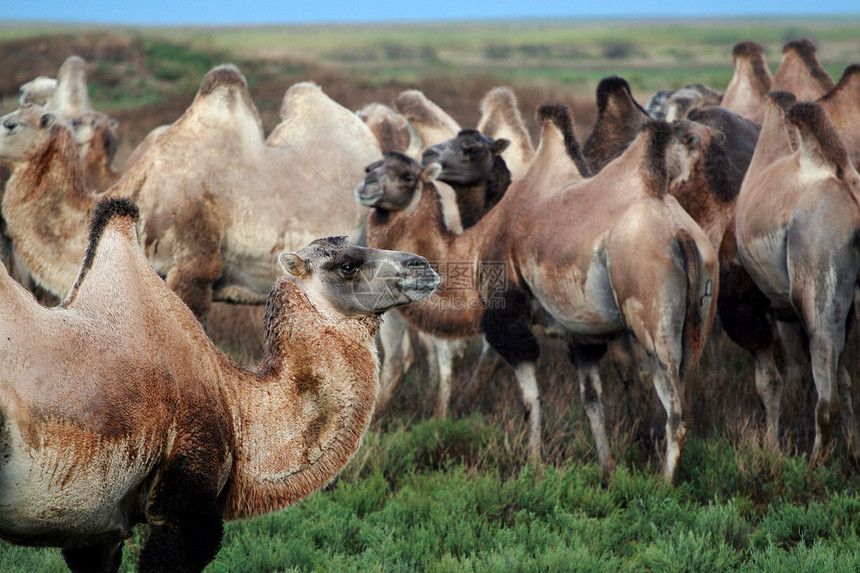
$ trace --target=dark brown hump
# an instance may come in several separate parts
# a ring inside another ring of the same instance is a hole
[[[247,82],[237,67],[231,64],[224,64],[214,68],[205,75],[197,94],[203,95],[207,95],[215,91],[218,87],[227,86],[234,86],[243,89],[247,89]]]
[[[585,159],[575,134],[574,123],[568,107],[559,102],[540,105],[536,113],[536,121],[542,127],[548,123],[552,123],[562,134],[566,150],[570,158],[574,161],[580,174],[584,177],[590,177],[591,173],[590,169]]]
[[[87,273],[92,266],[97,248],[105,229],[114,219],[124,217],[131,218],[135,223],[139,218],[139,210],[135,203],[127,197],[104,197],[96,203],[90,216],[88,242],[82,265],[75,283],[68,296],[63,302],[62,306],[69,304],[74,298]]]
[[[833,94],[847,88],[847,87],[856,77],[860,77],[860,64],[851,64],[843,72],[842,76],[832,90],[827,94],[821,98],[822,100],[831,98]]]
[[[668,191],[668,184],[669,180],[666,157],[666,151],[672,136],[671,125],[664,121],[655,120],[650,122],[643,127],[639,137],[647,137],[647,145],[643,162],[640,166],[640,172],[645,182],[648,193],[654,196],[663,197]]]
[[[815,103],[800,102],[794,105],[788,113],[788,119],[797,129],[802,140],[818,151],[823,160],[835,167],[837,178],[842,179],[849,165],[849,161],[847,152],[840,136],[832,124],[823,108]]]
[[[805,64],[810,74],[820,85],[825,91],[831,90],[835,84],[830,76],[821,65],[816,55],[817,50],[814,44],[808,39],[800,39],[787,42],[783,48],[783,54],[790,52],[794,52]]]
[[[772,85],[772,77],[766,65],[763,48],[760,44],[750,41],[744,41],[736,44],[733,49],[732,55],[735,62],[739,59],[748,61],[752,67],[752,79],[759,94],[763,95],[771,89]]]
[[[753,41],[742,41],[735,44],[732,51],[732,56],[734,60],[740,58],[745,59],[762,58],[764,55],[764,50],[762,45]]]
[[[615,76],[611,76],[601,80],[597,87],[596,95],[597,99],[598,113],[603,113],[611,99],[621,102],[626,106],[635,107],[639,107],[633,98],[629,84],[625,79]]]
[[[795,95],[791,92],[780,90],[772,90],[766,94],[766,102],[773,105],[782,110],[783,114],[786,114],[791,107],[795,104],[797,100]]]

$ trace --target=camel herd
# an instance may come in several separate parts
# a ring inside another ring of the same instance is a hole
[[[225,521],[285,508],[331,481],[354,453],[372,417],[381,413],[424,345],[438,389],[435,414],[446,416],[457,372],[473,372],[465,397],[484,392],[485,374],[503,363],[514,369],[528,417],[528,455],[539,464],[542,447],[541,399],[536,364],[543,335],[561,338],[567,347],[605,479],[615,467],[607,432],[599,364],[606,355],[615,361],[632,394],[643,395],[643,367],[666,413],[662,476],[673,483],[691,423],[691,374],[709,343],[718,350],[722,332],[753,356],[755,385],[765,410],[767,444],[778,448],[782,389],[810,366],[817,393],[812,459],[819,462],[840,419],[852,461],[860,463],[860,446],[844,349],[854,319],[860,261],[860,65],[849,66],[837,83],[821,68],[811,41],[786,43],[777,72],[771,75],[760,44],[741,41],[732,52],[734,75],[723,93],[698,83],[659,92],[643,107],[623,78],[607,77],[597,87],[597,120],[581,146],[569,110],[560,103],[544,104],[535,112],[541,135],[534,146],[512,90],[496,87],[479,103],[482,117],[475,129],[466,129],[418,90],[403,91],[390,105],[374,103],[352,113],[311,83],[294,84],[284,95],[279,124],[266,136],[244,77],[234,65],[220,65],[206,74],[193,101],[181,118],[148,134],[121,169],[115,166],[116,122],[90,106],[83,59],[71,56],[53,78],[39,77],[21,87],[20,108],[0,118],[0,162],[12,171],[1,196],[5,267],[0,273],[0,433],[0,537],[17,544],[58,546],[72,571],[117,571],[123,543],[137,523],[149,523],[151,533],[140,555],[140,571],[201,571],[218,551]],[[263,363],[254,371],[236,364],[210,341],[204,328],[213,301],[265,305]],[[776,343],[785,348],[787,371],[780,373],[773,355]],[[39,303],[33,292],[49,293],[63,302],[52,308]],[[482,345],[476,364],[464,363],[468,347]]]

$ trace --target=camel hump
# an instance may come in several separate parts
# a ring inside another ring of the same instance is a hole
[[[786,43],[783,48],[782,53],[785,54],[790,52],[794,52],[804,60],[808,62],[814,60],[816,55],[816,46],[809,40],[804,38],[804,39],[793,40]]]
[[[781,110],[785,114],[796,103],[797,99],[793,93],[782,90],[773,90],[767,93],[765,100],[767,104]]]
[[[597,87],[597,98],[598,112],[603,113],[606,109],[610,101],[625,104],[625,107],[633,107],[636,105],[628,82],[624,79],[617,76],[611,76],[601,80]]]
[[[235,87],[243,90],[247,89],[247,82],[245,78],[236,66],[232,64],[224,64],[216,67],[209,71],[204,77],[198,91],[198,95],[209,95],[219,88],[224,87]]]
[[[797,129],[802,142],[801,153],[811,156],[819,161],[834,167],[838,178],[842,178],[850,164],[847,152],[841,137],[829,119],[823,108],[815,103],[800,102],[794,105],[788,113],[788,119]]]
[[[831,93],[840,91],[846,89],[854,82],[860,79],[860,64],[854,64],[847,66],[838,82],[831,91]],[[831,94],[827,94],[826,98]]]
[[[482,114],[488,114],[493,112],[508,113],[512,113],[518,111],[516,98],[510,87],[505,86],[499,86],[488,91],[480,102],[480,110]]]
[[[661,197],[667,194],[669,179],[666,152],[672,136],[672,129],[670,124],[664,121],[651,121],[643,126],[642,135],[648,139],[644,160],[639,168],[646,185],[647,192],[654,196]]]
[[[117,218],[129,218],[136,223],[139,218],[139,210],[136,204],[130,199],[126,197],[105,197],[98,201],[93,210],[90,218],[88,244],[90,248],[98,243],[105,229],[111,221]]]
[[[394,100],[394,109],[406,117],[411,121],[450,128],[455,133],[459,132],[459,127],[453,128],[447,120],[449,118],[442,117],[443,111],[432,102],[419,90],[407,90],[400,93]]]
[[[48,97],[47,107],[58,110],[64,119],[70,118],[92,110],[89,99],[86,77],[86,61],[82,58],[74,55],[67,58],[60,67],[58,71],[56,90]]]
[[[764,57],[764,49],[762,45],[753,41],[742,41],[735,44],[732,51],[732,56],[734,60],[740,59],[743,60],[747,60],[760,59]]]
[[[554,102],[540,105],[536,113],[536,120],[543,130],[552,125],[562,134],[565,148],[569,156],[575,163],[581,175],[588,178],[591,173],[575,134],[574,121],[567,106],[559,102]]]
[[[294,84],[288,88],[284,95],[279,112],[281,120],[286,120],[295,115],[300,113],[301,106],[301,102],[314,101],[321,101],[321,98],[329,99],[324,93],[321,87],[313,82],[307,81]]]

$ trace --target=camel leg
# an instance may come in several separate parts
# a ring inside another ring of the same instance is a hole
[[[838,393],[838,367],[840,350],[834,342],[820,335],[812,335],[810,339],[810,352],[813,375],[818,396],[815,412],[816,424],[815,438],[811,458],[814,462],[821,461],[825,448],[829,442],[840,408]]]
[[[210,478],[190,472],[181,460],[173,462],[160,477],[154,489],[147,513],[150,526],[150,536],[140,554],[139,569],[140,573],[173,572],[200,572],[215,557],[220,547],[223,531],[223,521],[216,505],[216,493]]]
[[[463,339],[459,340],[446,340],[436,339],[435,342],[439,376],[439,386],[434,416],[442,419],[446,418],[451,396],[453,381],[461,366],[467,349],[467,341]]]
[[[85,547],[63,548],[61,553],[71,573],[113,573],[119,570],[122,558],[122,550],[123,540],[107,542],[99,545]]]
[[[602,386],[599,374],[599,361],[607,349],[607,345],[581,345],[570,342],[569,345],[570,357],[577,370],[579,380],[581,397],[596,445],[598,460],[604,473],[604,481],[607,482],[616,465],[611,453],[606,428],[602,394]]]
[[[530,313],[528,300],[522,292],[515,290],[510,290],[501,295],[503,304],[487,310],[482,317],[481,325],[486,341],[515,371],[529,419],[528,448],[530,458],[538,464],[541,459],[541,416],[540,395],[536,374],[536,362],[540,352],[539,345],[526,320]]]
[[[840,365],[838,375],[838,381],[839,397],[841,404],[840,413],[840,417],[848,444],[848,450],[850,459],[855,466],[860,465],[860,441],[857,434],[857,425],[853,408],[852,387],[852,383],[850,375],[844,364],[844,352],[840,359]]]
[[[466,389],[463,393],[458,401],[457,408],[460,412],[470,410],[480,394],[500,366],[501,362],[499,355],[487,341],[483,337],[481,353],[475,366],[471,377]]]
[[[666,450],[664,463],[663,476],[668,483],[674,483],[681,455],[691,423],[689,407],[686,402],[678,369],[667,367],[655,353],[650,357],[652,370],[654,377],[654,386],[667,415],[666,428]]]
[[[779,448],[779,422],[781,407],[781,401],[784,389],[783,379],[780,375],[774,359],[772,348],[768,347],[754,352],[754,379],[757,392],[765,410],[766,426],[765,443],[772,448]]]
[[[390,312],[386,316],[380,329],[379,339],[383,352],[383,360],[381,365],[379,389],[376,408],[377,412],[383,412],[400,382],[414,362],[414,354],[405,320],[396,312]]]

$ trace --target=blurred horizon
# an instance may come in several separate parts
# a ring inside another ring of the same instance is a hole
[[[856,0],[834,0],[811,7],[808,2],[771,0],[762,0],[754,3],[741,0],[726,0],[720,3],[680,2],[673,0],[660,0],[650,3],[635,3],[628,0],[608,0],[598,3],[576,2],[561,6],[556,1],[536,0],[525,5],[507,0],[499,0],[490,8],[469,3],[441,0],[431,4],[381,3],[369,5],[339,0],[326,0],[298,5],[289,5],[263,0],[241,3],[213,0],[202,7],[199,3],[154,1],[145,5],[91,0],[77,3],[55,0],[47,0],[40,2],[6,3],[0,10],[0,21],[3,25],[32,24],[56,24],[206,26],[316,24],[402,24],[460,22],[505,22],[555,20],[612,20],[697,19],[859,16],[860,8]]]

